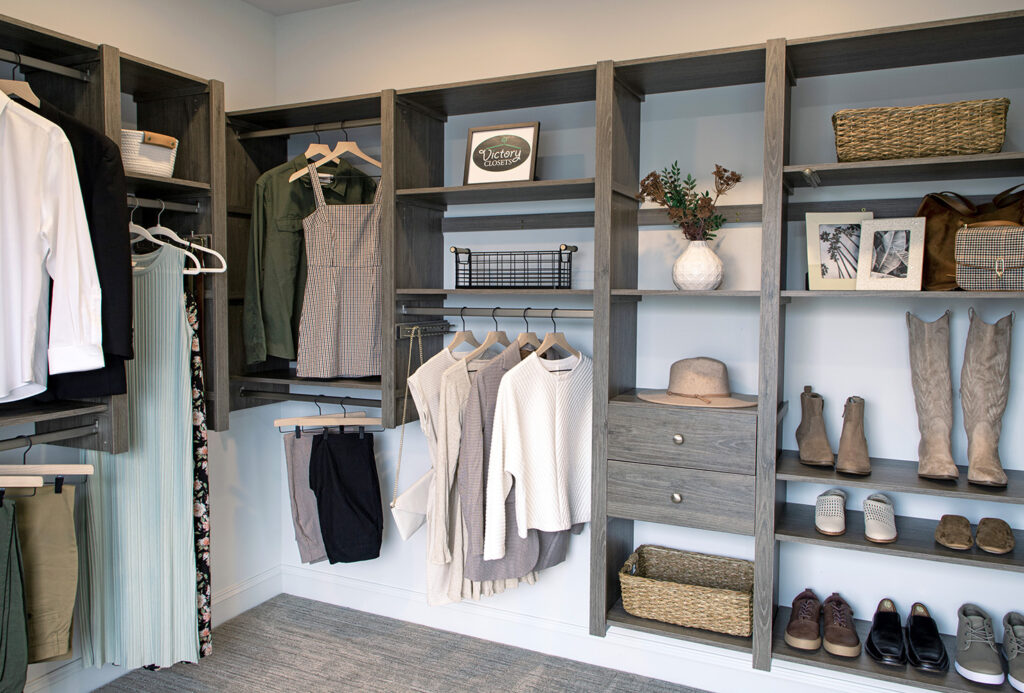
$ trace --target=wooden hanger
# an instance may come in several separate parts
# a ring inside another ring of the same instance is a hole
[[[55,476],[91,476],[95,473],[93,465],[87,464],[44,464],[42,465],[0,465],[0,479],[29,475],[30,477],[42,475]],[[5,484],[10,487],[14,484]],[[5,485],[0,482],[0,486]]]
[[[328,163],[336,161],[344,154],[352,154],[377,167],[382,169],[382,163],[363,152],[356,142],[352,141],[347,141],[343,142],[339,141],[335,146],[324,155],[325,156],[313,164],[315,169],[318,169],[322,166]],[[309,172],[308,168],[304,168],[293,173],[289,178],[289,182],[293,182],[301,178]],[[313,153],[323,153],[321,149],[317,148]],[[315,146],[311,145],[307,150],[307,154]]]
[[[360,427],[381,426],[381,417],[366,417],[363,412],[351,412],[353,413],[331,414],[276,419],[273,424],[279,427],[304,426],[315,427],[356,426]]]
[[[163,236],[169,238],[176,243],[188,248],[180,248],[196,261],[197,269],[193,270],[190,268],[189,274],[212,273],[224,273],[227,269],[226,260],[221,254],[214,250],[201,245],[189,243],[180,237],[172,230],[160,224],[160,218],[164,210],[163,201],[160,200],[162,207],[158,214],[157,225],[147,230],[154,236]],[[190,253],[193,249],[215,257],[220,263],[220,267],[207,267],[201,264],[196,256]]]
[[[509,346],[510,342],[506,333],[498,330],[498,323],[494,314],[498,308],[493,308],[491,317],[495,324],[495,330],[488,332],[483,342],[475,349],[467,354],[464,358],[467,362],[477,359],[494,346],[499,344],[505,347]]]
[[[29,104],[38,108],[41,103],[39,98],[34,92],[28,82],[15,79],[15,71],[21,64],[21,58],[20,54],[15,53],[17,62],[12,66],[11,75],[11,79],[0,79],[0,89],[6,94],[11,97],[16,97]]]
[[[460,311],[460,317],[462,321],[462,330],[455,332],[453,338],[446,347],[450,352],[454,352],[456,348],[464,344],[468,344],[473,347],[479,347],[480,343],[475,337],[472,332],[466,330],[464,316],[465,306]]]
[[[531,309],[526,307],[523,311],[523,319],[527,329],[516,337],[515,342],[521,350],[537,350],[541,345],[539,338],[535,332],[530,331],[527,316],[527,311]]]
[[[561,349],[571,356],[580,357],[580,352],[571,346],[568,342],[564,334],[556,331],[557,329],[554,318],[554,314],[557,308],[551,309],[551,318],[553,325],[553,330],[547,333],[544,340],[538,348],[535,353],[539,356],[553,348],[557,347]]]
[[[15,476],[0,476],[0,489],[7,488],[40,488],[44,485],[42,476],[34,475],[17,475]]]

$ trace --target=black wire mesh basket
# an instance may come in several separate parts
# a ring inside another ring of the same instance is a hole
[[[530,251],[524,250],[502,251],[473,251],[467,248],[449,247],[455,258],[455,289],[491,288],[506,289],[529,288],[572,289],[572,255],[579,249],[575,246],[563,244],[556,250]]]

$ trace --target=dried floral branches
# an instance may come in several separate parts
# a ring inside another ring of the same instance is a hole
[[[688,240],[711,240],[727,219],[717,211],[717,200],[743,180],[740,174],[716,164],[713,174],[716,194],[713,199],[708,191],[696,193],[696,180],[689,174],[683,179],[677,162],[659,172],[651,172],[642,180],[638,199],[649,199],[667,208],[670,219],[680,228]]]

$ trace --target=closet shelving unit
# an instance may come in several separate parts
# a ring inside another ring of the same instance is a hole
[[[228,260],[230,266],[228,310],[231,408],[238,409],[275,403],[299,385],[377,392],[392,392],[382,385],[383,378],[300,379],[286,360],[272,357],[262,364],[247,365],[242,334],[242,321],[254,184],[262,173],[288,160],[288,140],[292,135],[368,127],[379,127],[381,123],[381,97],[379,93],[236,111],[227,114],[226,155],[228,173],[227,204]],[[386,424],[392,426],[394,395],[377,399],[351,398],[352,404],[377,405],[382,407],[382,418]],[[382,372],[388,373],[394,370],[394,364],[385,352],[382,356]],[[394,339],[394,329],[384,331],[385,339]],[[387,167],[381,183],[387,195]],[[258,393],[274,393],[274,398],[260,398]],[[389,302],[386,288],[384,305]]]
[[[22,72],[36,94],[120,143],[121,91],[138,91],[141,97],[154,99],[181,90],[185,86],[177,76],[164,79],[162,75],[180,75],[175,71],[123,55],[113,46],[93,44],[8,17],[0,16],[0,60],[22,64]],[[193,78],[189,85],[208,102],[206,110],[185,116],[184,110],[154,119],[152,129],[188,137],[182,144],[190,153],[180,152],[178,171],[192,178],[190,159],[206,158],[206,174],[197,181],[171,179],[170,183],[154,176],[129,177],[129,194],[175,201],[185,199],[200,203],[202,232],[211,234],[216,244],[223,214],[216,204],[224,176],[214,174],[223,142],[210,138],[223,121],[223,86],[218,82],[207,82]],[[96,433],[53,442],[61,445],[119,453],[127,449],[127,397],[122,395],[85,401],[39,403],[31,400],[0,405],[0,428],[34,423],[36,432],[52,438],[57,432],[94,425]],[[220,297],[217,288],[223,277],[208,284],[207,298],[210,317],[205,328],[206,376],[210,426],[214,431],[227,427],[227,409],[218,405],[217,393],[226,391],[226,380],[219,382],[227,370],[218,366],[219,343],[215,313]],[[172,123],[177,117],[188,125],[175,129]],[[143,81],[148,94],[141,94]],[[204,127],[207,137],[200,139]],[[195,136],[199,141],[188,143]]]
[[[956,292],[808,291],[785,285],[785,220],[801,221],[805,212],[868,208],[880,216],[913,216],[920,199],[838,200],[808,203],[786,202],[798,188],[985,178],[1018,177],[1024,174],[1024,152],[904,160],[814,164],[789,164],[790,85],[803,78],[1024,54],[1019,38],[1024,28],[1024,11],[1007,13],[785,42],[768,42],[768,54],[766,108],[765,204],[765,247],[771,249],[763,253],[761,393],[780,394],[785,381],[782,366],[786,300],[833,299],[835,307],[877,305],[876,299],[929,299],[957,305],[1024,299],[1024,292]],[[776,456],[765,460],[764,471],[775,471],[759,488],[758,570],[769,564],[777,582],[779,542],[794,542],[998,570],[1024,572],[1024,549],[998,556],[975,549],[959,552],[946,549],[934,541],[935,520],[897,516],[900,537],[894,544],[874,545],[855,532],[838,537],[826,537],[814,531],[813,506],[785,502],[787,483],[809,483],[868,488],[881,491],[1014,504],[1024,504],[1024,471],[1007,471],[1011,482],[1005,490],[967,484],[965,467],[958,482],[940,482],[917,477],[917,460],[873,459],[871,476],[853,477],[800,464],[796,451],[783,450],[775,428],[759,428],[759,452]],[[1001,687],[979,686],[963,679],[952,669],[945,675],[923,674],[912,668],[883,667],[864,655],[850,659],[833,657],[823,652],[808,653],[788,647],[783,638],[790,610],[779,604],[772,634],[771,657],[937,691],[1010,690],[1008,683]],[[861,512],[847,511],[848,522],[862,527]],[[870,621],[856,621],[863,639],[870,627]],[[956,637],[944,636],[952,659]],[[755,656],[755,666],[765,666],[767,655]],[[1024,531],[1013,531],[1020,546]]]

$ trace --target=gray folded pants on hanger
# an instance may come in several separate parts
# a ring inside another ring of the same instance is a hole
[[[312,443],[315,436],[314,432],[310,431],[297,438],[293,432],[284,434],[285,453],[292,514],[295,536],[302,562],[309,564],[325,561],[327,556],[321,532],[316,497],[309,485],[309,468]]]

